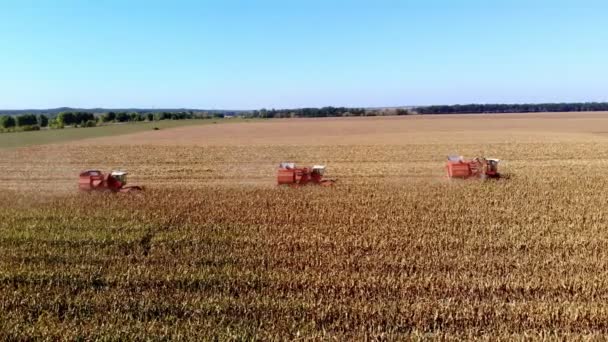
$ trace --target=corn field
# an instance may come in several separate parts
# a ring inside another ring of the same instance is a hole
[[[601,136],[565,135],[563,143],[555,140],[557,133],[545,141],[541,136],[524,142],[480,139],[453,144],[448,141],[394,144],[357,144],[236,146],[92,145],[67,144],[0,150],[0,204],[0,338],[63,340],[88,339],[265,340],[327,339],[341,340],[430,338],[443,339],[604,339],[608,331],[608,176],[608,140]],[[130,170],[130,183],[146,185],[147,191],[133,195],[76,193],[77,170],[93,166],[107,171],[118,166]],[[455,151],[468,156],[482,154],[502,159],[501,170],[507,177],[496,181],[447,181],[444,176],[444,156]],[[286,159],[303,164],[328,164],[327,176],[338,179],[335,188],[280,188],[273,185],[276,165]]]

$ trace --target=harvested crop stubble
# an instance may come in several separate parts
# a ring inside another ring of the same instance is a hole
[[[530,123],[519,117],[483,118],[479,129],[465,131],[472,118],[414,118],[398,144],[394,136],[374,135],[363,127],[352,127],[355,134],[368,133],[360,143],[331,143],[325,138],[326,145],[280,144],[282,133],[277,131],[265,145],[260,145],[270,122],[259,133],[249,132],[259,145],[222,144],[223,136],[212,136],[209,144],[171,146],[128,143],[54,145],[0,151],[0,338],[93,339],[268,339],[331,338],[342,340],[423,337],[454,339],[591,338],[604,339],[608,333],[608,227],[607,198],[608,139],[588,131],[607,114],[580,117],[535,118],[534,129],[548,127],[547,140],[541,134],[523,140],[502,141],[525,134],[513,127]],[[77,171],[92,167],[104,169],[125,168],[130,172],[130,182],[146,185],[147,192],[134,196],[75,193]],[[445,180],[443,166],[445,155],[456,152],[469,156],[483,155],[503,159],[501,169],[510,179],[486,182]],[[276,165],[285,159],[304,165],[328,164],[328,176],[340,180],[334,188],[276,188]],[[491,119],[512,128],[501,136],[481,132]],[[372,122],[392,134],[401,133],[394,125],[375,118]],[[436,122],[444,133],[412,131],[432,125],[424,120]],[[448,126],[456,123],[464,130],[451,133]],[[298,139],[315,139],[307,129]],[[332,120],[329,131],[341,126]],[[351,142],[358,136],[346,134]]]
[[[398,182],[426,181],[432,183],[444,175],[443,162],[447,154],[458,152],[468,156],[483,155],[503,158],[502,170],[518,177],[536,177],[541,181],[556,180],[558,185],[565,176],[586,177],[589,171],[605,167],[608,159],[607,143],[592,141],[573,143],[478,143],[454,145],[448,143],[420,145],[308,146],[193,146],[181,147],[137,145],[133,146],[75,146],[52,145],[33,148],[0,151],[0,186],[6,189],[26,191],[38,190],[47,193],[73,193],[75,186],[74,176],[81,170],[93,167],[107,171],[118,168],[129,170],[130,182],[165,188],[178,186],[199,187],[208,184],[273,186],[276,168],[279,162],[292,159],[302,165],[328,164],[328,176],[339,178],[341,183]]]
[[[5,338],[25,333],[30,336],[63,338],[117,336],[125,338],[145,337],[222,338],[252,336],[263,338],[332,337],[343,339],[367,337],[403,337],[426,333],[436,336],[463,338],[491,333],[506,338],[526,334],[556,334],[565,338],[606,330],[608,289],[607,274],[608,217],[603,207],[588,205],[605,201],[606,180],[598,174],[581,178],[562,178],[559,190],[546,180],[533,177],[488,183],[472,182],[413,184],[347,184],[333,189],[315,188],[295,189],[203,187],[196,190],[178,189],[153,190],[136,199],[128,196],[66,195],[40,200],[28,194],[6,193],[0,195],[6,209],[0,215],[1,248],[7,252],[0,256],[1,280],[0,307],[11,314],[0,317],[0,329]]]

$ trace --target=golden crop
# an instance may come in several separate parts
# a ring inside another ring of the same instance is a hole
[[[449,339],[604,338],[608,330],[608,212],[606,206],[608,142],[596,137],[563,141],[493,142],[486,141],[357,145],[176,146],[126,145],[57,145],[1,152],[0,237],[0,338],[93,339],[322,339],[355,340],[366,339],[443,338]],[[131,171],[131,182],[146,185],[147,192],[132,196],[75,193],[77,169],[93,166],[106,169],[119,166]],[[443,157],[454,150],[471,157],[481,153],[504,160],[500,170],[511,177],[497,181],[448,181],[443,178]],[[329,176],[339,180],[335,188],[276,188],[274,170],[280,160],[294,160],[302,164],[327,163]]]

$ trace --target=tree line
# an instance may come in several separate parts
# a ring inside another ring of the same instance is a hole
[[[55,117],[50,117],[44,114],[4,115],[0,116],[0,132],[25,131],[39,130],[48,127],[54,129],[68,127],[92,127],[105,124],[148,121],[198,119],[204,119],[223,118],[225,113],[191,112],[193,111],[144,113],[136,112],[115,112],[97,113],[78,111],[59,112]]]
[[[406,115],[411,113],[406,109],[402,108],[384,108],[380,109],[335,107],[312,108],[284,109],[267,109],[255,110],[244,114],[245,117],[258,118],[304,118],[308,117],[312,118],[317,117],[338,117],[361,116],[401,115]]]
[[[12,116],[8,115],[0,116],[0,131],[11,131],[15,130],[26,131],[38,130],[42,127],[47,127],[49,124],[49,119],[46,115],[42,114],[38,115],[30,114],[23,114],[25,115]]]
[[[476,113],[523,113],[546,112],[576,112],[599,111],[608,111],[608,102],[588,102],[586,103],[554,103],[532,104],[477,104],[455,105],[439,105],[415,107],[414,112],[421,114],[453,114]]]
[[[251,111],[244,114],[245,117],[262,118],[288,118],[311,117],[327,117],[360,116],[402,115],[417,114],[454,114],[477,113],[512,113],[557,112],[576,112],[599,111],[608,111],[608,102],[582,102],[580,103],[552,103],[530,104],[481,104],[447,105],[422,106],[407,108],[383,108],[379,109],[361,108],[333,107],[288,109],[264,109]]]

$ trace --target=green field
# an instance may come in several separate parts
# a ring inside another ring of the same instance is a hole
[[[88,128],[76,128],[54,129],[26,132],[0,133],[0,148],[12,148],[65,142],[75,140],[108,136],[128,134],[151,130],[155,127],[162,129],[172,128],[191,125],[199,125],[219,123],[237,122],[250,121],[247,119],[236,119],[192,120],[167,120],[152,122],[140,122],[110,125]]]

